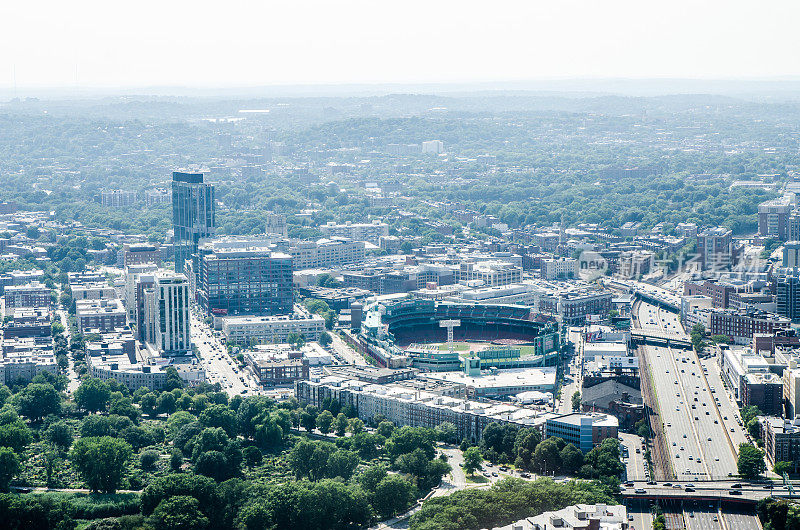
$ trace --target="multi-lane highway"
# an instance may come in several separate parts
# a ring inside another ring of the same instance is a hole
[[[633,520],[629,522],[629,530],[650,530],[653,526],[653,520],[651,512],[649,511],[649,507],[643,506],[629,510],[629,515],[633,516]]]
[[[705,530],[711,528],[718,528],[720,525],[719,521],[721,515],[715,503],[699,502],[688,502],[684,504],[684,523],[686,530]]]
[[[716,404],[715,396],[720,390],[711,391],[704,376],[703,368],[694,352],[655,346],[643,346],[651,383],[658,401],[657,405],[666,441],[666,450],[676,478],[682,480],[724,478],[737,473],[735,452]],[[664,311],[653,305],[642,303],[639,307],[639,324],[642,328],[684,334],[678,315]]]
[[[649,404],[658,412],[663,431],[668,461],[678,481],[699,481],[693,487],[702,488],[704,480],[723,480],[737,473],[736,452],[739,442],[747,440],[743,429],[736,420],[738,412],[728,396],[712,360],[701,361],[693,351],[676,350],[666,347],[646,345],[642,347],[644,363],[642,377],[648,377],[656,402]],[[745,513],[720,513],[718,506],[687,501],[684,505],[683,523],[686,528],[717,528],[732,529],[761,528],[756,516]],[[638,306],[637,325],[643,329],[686,336],[678,315],[642,301]]]
[[[712,356],[700,360],[709,387],[715,390],[715,405],[719,410],[724,425],[726,430],[729,434],[732,443],[738,452],[739,444],[751,441],[747,437],[745,430],[739,423],[741,420],[738,408],[731,395],[727,390],[723,383],[719,365],[716,358]]]
[[[762,528],[758,517],[748,512],[732,511],[726,509],[721,512],[722,526],[727,530],[756,530]]]

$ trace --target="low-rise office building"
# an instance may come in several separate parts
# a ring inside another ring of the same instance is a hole
[[[584,342],[582,346],[584,359],[590,361],[596,357],[615,358],[617,357],[624,358],[629,356],[627,344],[619,342]]]
[[[437,380],[462,385],[466,387],[468,397],[473,398],[500,397],[508,396],[530,391],[553,392],[555,388],[556,378],[556,367],[541,367],[539,368],[517,368],[502,370],[486,370],[469,373],[465,371],[432,372],[419,375],[424,379]],[[478,358],[468,358],[464,360],[467,363]]]
[[[49,310],[45,308],[21,308],[15,310],[3,327],[3,338],[27,338],[31,337],[44,340],[49,340],[52,336],[52,322]]]
[[[175,368],[180,378],[189,386],[195,385],[205,381],[205,371],[193,356],[175,357],[167,358],[153,355],[147,350],[137,350],[131,354],[124,343],[114,342],[108,342],[105,347],[95,348],[87,348],[86,362],[89,375],[104,380],[112,379],[125,386],[132,392],[136,391],[139,387],[144,387],[154,390],[160,390],[164,388],[167,382],[167,367]]]
[[[707,330],[713,301],[710,297],[703,295],[685,295],[681,297],[681,318],[685,328],[690,329],[697,324],[702,324]]]
[[[598,413],[574,413],[546,419],[544,437],[557,437],[562,439],[566,442],[574,445],[584,453],[599,445],[607,438],[617,438],[619,421],[615,417],[608,414]]]
[[[426,390],[420,390],[413,381],[383,385],[335,376],[295,382],[295,395],[301,402],[321,407],[325,400],[335,399],[344,406],[352,406],[358,413],[358,417],[365,421],[372,421],[378,414],[399,426],[434,428],[444,422],[454,423],[459,439],[479,440],[485,427],[491,423],[507,423],[542,430],[545,421],[552,413],[505,403],[486,403],[467,400]]]
[[[13,313],[13,309],[20,308],[51,307],[51,290],[42,283],[38,281],[34,281],[29,283],[21,285],[13,285],[5,287],[4,292],[5,308],[7,314]]]
[[[746,344],[750,342],[754,334],[773,333],[782,330],[789,330],[792,322],[787,318],[778,316],[774,314],[761,311],[735,310],[715,310],[710,313],[709,320],[709,330],[712,335],[722,335],[730,337],[735,344]]]
[[[462,263],[458,271],[458,281],[462,283],[468,282],[479,281],[483,282],[483,285],[491,287],[519,283],[522,279],[522,267],[503,261],[483,261],[474,263]]]
[[[89,329],[98,329],[102,332],[124,327],[127,325],[127,316],[122,301],[118,299],[85,298],[75,301],[75,313],[76,323],[81,333]]]
[[[75,301],[76,308],[75,315],[78,329],[82,333],[89,329],[98,329],[103,332],[110,331],[119,328],[124,328],[127,324],[127,313],[122,303],[119,299],[88,299]]]
[[[266,356],[260,356],[256,354],[246,354],[245,358],[252,371],[256,374],[260,384],[265,385],[271,385],[288,384],[298,380],[308,379],[309,375],[309,363],[308,359],[302,358],[277,358]]]
[[[724,309],[728,307],[730,295],[737,291],[734,286],[726,282],[718,280],[705,280],[697,282],[691,281],[684,282],[684,296],[692,297],[693,296],[704,296],[711,299],[712,307]]]
[[[613,293],[581,281],[558,282],[535,281],[531,282],[538,292],[533,305],[533,311],[538,313],[556,318],[562,326],[578,326],[585,325],[590,316],[596,315],[602,318],[606,318],[612,308]]]
[[[523,519],[502,527],[496,527],[492,530],[549,530],[553,529],[574,530],[625,530],[629,529],[627,509],[625,505],[613,505],[597,504],[593,505],[579,504],[556,511],[546,512],[539,515]]]
[[[357,241],[367,241],[376,245],[379,244],[380,238],[389,235],[389,229],[388,224],[376,220],[371,223],[353,223],[349,222],[342,224],[338,224],[333,221],[319,227],[320,232],[327,237],[345,237]]]
[[[311,315],[294,314],[290,315],[239,317],[223,317],[222,331],[228,341],[240,344],[248,344],[252,342],[261,344],[270,343],[286,343],[290,334],[295,333],[302,335],[306,341],[316,341],[325,330],[325,322],[323,318],[315,314]]]
[[[781,415],[783,411],[784,380],[771,370],[778,368],[778,363],[771,363],[748,347],[731,346],[721,348],[718,360],[722,377],[730,388],[735,398],[742,406],[753,405],[758,406],[765,414],[774,415]],[[787,373],[791,371],[791,364],[787,364],[784,373],[784,377],[790,377]]]
[[[764,452],[772,468],[777,462],[790,462],[793,466],[793,471],[796,472],[800,469],[800,423],[797,419],[793,420],[785,420],[779,417],[765,417],[762,421],[762,432],[764,443]]]
[[[504,305],[508,304],[523,305],[533,305],[538,297],[539,293],[532,285],[521,283],[492,287],[486,287],[474,289],[463,289],[451,290],[441,297],[442,300],[469,303],[492,304]]]
[[[70,289],[72,293],[72,298],[77,301],[80,300],[90,300],[111,299],[116,298],[116,290],[105,282],[86,282],[88,283],[71,285]]]
[[[624,505],[592,504],[577,504],[554,512],[545,512],[536,516],[523,519],[505,526],[496,527],[492,530],[550,530],[558,528],[565,530],[628,530],[628,510]]]
[[[783,381],[777,374],[766,372],[759,373],[749,373],[744,376],[744,380],[742,386],[742,406],[756,406],[763,414],[771,416],[780,416],[784,413],[783,398]]]
[[[292,257],[293,265],[296,270],[336,267],[361,262],[365,259],[366,248],[364,241],[357,241],[347,238],[332,238],[313,241],[300,241],[286,250]]]
[[[541,265],[542,277],[547,280],[562,279],[574,279],[578,277],[579,269],[579,263],[577,259],[569,258],[546,258],[541,260]]]

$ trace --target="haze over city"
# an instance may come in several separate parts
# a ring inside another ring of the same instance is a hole
[[[538,530],[555,527],[588,530],[800,530],[800,162],[800,5],[795,2],[472,1],[92,2],[37,1],[0,4],[0,363],[0,528],[62,530]]]
[[[742,1],[674,2],[654,4],[632,1],[462,2],[451,1],[425,2],[308,1],[257,3],[237,0],[229,3],[144,0],[135,4],[92,1],[72,3],[41,1],[33,3],[9,2],[0,7],[0,18],[7,22],[0,38],[0,87],[23,87],[244,87],[280,85],[390,83],[487,83],[572,78],[770,78],[800,75],[796,57],[800,39],[793,26],[800,15],[800,6],[790,1],[759,3]]]

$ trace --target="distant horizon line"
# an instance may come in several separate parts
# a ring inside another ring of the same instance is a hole
[[[631,94],[662,95],[685,94],[746,94],[769,92],[800,91],[800,75],[783,75],[779,76],[699,77],[557,77],[515,80],[392,82],[349,82],[258,84],[153,84],[131,85],[36,84],[26,85],[0,84],[0,97],[6,98],[46,96],[148,96],[227,95],[253,96],[258,91],[272,97],[310,96],[379,95],[398,94],[429,95],[476,92],[533,92],[603,94]],[[696,89],[700,87],[711,88],[712,92],[686,92],[691,87]]]

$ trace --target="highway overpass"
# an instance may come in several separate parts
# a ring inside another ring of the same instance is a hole
[[[689,350],[692,346],[690,339],[685,336],[671,333],[654,330],[634,329],[631,332],[631,344],[641,345],[643,344]]]
[[[622,498],[627,500],[668,501],[693,501],[726,502],[737,504],[755,504],[759,501],[769,497],[782,498],[794,498],[798,496],[780,485],[769,489],[765,485],[744,483],[741,488],[732,488],[732,483],[728,481],[707,481],[703,482],[679,483],[681,487],[673,487],[671,483],[648,484],[640,483],[628,488],[624,488],[620,494]],[[686,491],[687,487],[695,491]]]

